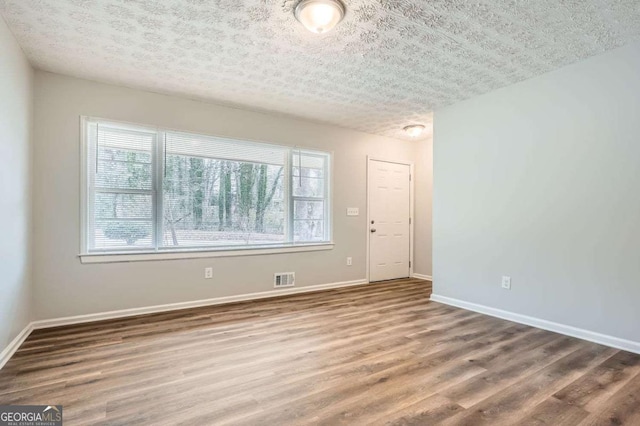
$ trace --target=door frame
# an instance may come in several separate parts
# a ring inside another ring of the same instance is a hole
[[[370,234],[371,236],[370,227],[370,216],[371,210],[370,201],[371,203],[369,173],[372,161],[391,163],[410,166],[410,186],[409,190],[410,194],[410,214],[409,237],[410,243],[409,260],[410,264],[409,271],[409,278],[413,277],[414,259],[414,210],[415,206],[414,202],[415,194],[415,182],[414,163],[412,162],[391,160],[383,158],[367,155],[367,165],[366,170],[367,176],[366,181],[367,191],[367,216],[366,227],[367,239],[366,237],[367,245],[366,250],[367,254],[366,259],[366,279],[369,284],[370,282]]]

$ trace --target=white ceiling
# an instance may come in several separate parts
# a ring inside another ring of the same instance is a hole
[[[293,17],[294,0],[0,0],[0,12],[36,68],[90,79],[297,116],[382,135],[404,137],[400,129],[410,123],[431,123],[431,110],[535,76],[579,60],[640,39],[640,2],[636,0],[475,0],[346,0],[346,18],[333,32],[320,36],[306,31]]]

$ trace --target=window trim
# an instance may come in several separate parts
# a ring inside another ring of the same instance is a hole
[[[334,249],[333,230],[333,152],[311,147],[293,146],[249,139],[195,132],[104,118],[95,116],[80,115],[80,212],[80,245],[79,256],[82,263],[101,263],[200,258],[213,257],[226,257],[329,250]],[[288,160],[292,171],[293,153],[296,149],[314,151],[326,154],[328,160],[325,164],[326,177],[325,182],[326,203],[325,210],[326,241],[312,242],[297,242],[293,240],[293,207],[292,178],[291,173],[286,173],[285,181],[287,215],[285,235],[291,235],[292,240],[282,243],[256,245],[189,247],[180,248],[160,247],[155,240],[163,225],[159,219],[162,212],[163,197],[158,195],[161,188],[157,188],[157,184],[163,176],[165,166],[161,160],[165,149],[163,137],[167,132],[176,132],[203,137],[218,138],[280,147],[289,150]],[[88,225],[93,222],[90,217],[91,209],[89,202],[91,191],[89,186],[91,169],[88,164],[89,146],[87,142],[87,125],[89,121],[102,121],[137,130],[142,129],[146,131],[156,130],[156,141],[152,153],[152,195],[155,208],[153,212],[154,234],[153,238],[154,248],[150,249],[145,247],[122,250],[88,251],[89,235]]]
[[[227,248],[217,249],[187,249],[167,251],[157,251],[141,250],[138,252],[127,251],[121,252],[85,253],[78,255],[82,264],[133,262],[208,258],[249,256],[321,251],[332,250],[336,244],[332,242],[325,242],[325,243],[273,245],[269,247],[265,246],[244,246],[231,249]]]

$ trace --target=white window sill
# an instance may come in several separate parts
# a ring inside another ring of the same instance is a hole
[[[145,252],[107,252],[79,254],[80,259],[82,264],[105,263],[132,262],[189,259],[246,256],[264,255],[331,250],[334,248],[334,243],[330,242],[314,244],[287,245],[272,247],[252,247],[228,249],[205,249],[164,252],[153,251]]]

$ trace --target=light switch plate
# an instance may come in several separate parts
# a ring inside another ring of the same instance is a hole
[[[359,214],[359,208],[355,207],[349,207],[351,208],[347,208],[347,216],[358,216]]]

